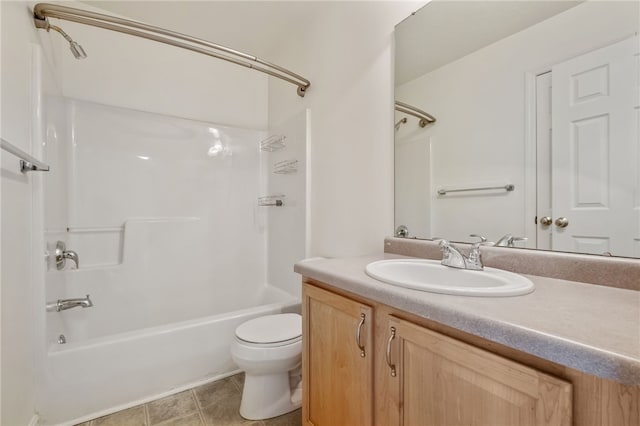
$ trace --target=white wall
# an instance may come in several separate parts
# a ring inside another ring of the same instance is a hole
[[[312,85],[304,99],[290,96],[295,89],[290,85],[270,78],[269,95],[269,123],[277,123],[308,107],[311,111],[310,171],[309,256],[344,256],[380,252],[384,238],[393,232],[393,31],[395,25],[425,2],[327,2],[321,16],[316,16],[304,33],[291,38],[269,59],[308,78]]]
[[[59,25],[86,50],[88,57],[83,60],[76,60],[65,45],[61,66],[63,74],[63,94],[67,97],[127,108],[245,128],[267,129],[267,95],[268,87],[266,75],[252,70],[211,57],[155,42],[94,27],[63,21]],[[68,6],[91,10],[91,5],[68,2]],[[50,37],[60,37],[51,31]],[[95,8],[97,12],[112,14]]]
[[[629,36],[638,30],[638,2],[587,2],[396,88],[396,98],[434,114],[439,121],[421,131],[425,138],[431,138],[432,162],[431,211],[424,211],[423,215],[431,215],[431,236],[439,236],[454,240],[467,240],[470,233],[486,234],[493,242],[503,234],[526,235],[527,220],[532,222],[536,211],[525,211],[526,195],[525,181],[526,97],[526,74],[549,70],[551,65]],[[473,195],[437,197],[434,192],[440,187],[463,186],[488,183],[514,183],[516,191],[485,196]],[[528,235],[530,244],[535,245],[535,235]]]
[[[41,206],[42,175],[37,173],[21,174],[17,167],[18,160],[12,155],[2,151],[1,189],[2,219],[1,235],[2,241],[1,283],[2,318],[1,413],[0,423],[4,425],[26,425],[34,419],[38,377],[42,367],[44,322],[44,291],[42,285],[42,278],[44,263],[41,241],[42,219],[33,211]],[[49,61],[42,59],[38,34],[32,23],[29,2],[0,2],[2,54],[1,136],[23,150],[36,156],[41,156],[41,123],[47,119],[42,114],[41,96],[45,93],[57,93]]]
[[[292,265],[305,257],[306,247],[306,217],[307,133],[310,113],[305,110],[281,124],[270,128],[268,134],[286,136],[284,148],[273,152],[262,152],[263,170],[263,178],[266,185],[265,195],[285,194],[283,207],[262,207],[267,215],[267,282],[286,291],[291,294],[301,298],[300,276],[293,271]],[[296,164],[289,173],[277,173],[276,164],[296,159]]]

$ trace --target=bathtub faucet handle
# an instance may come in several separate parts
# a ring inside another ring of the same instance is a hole
[[[57,241],[56,246],[55,252],[55,256],[56,266],[57,270],[61,270],[65,267],[67,259],[71,260],[75,263],[76,269],[79,269],[79,259],[78,254],[74,251],[66,249],[66,244],[62,241]]]

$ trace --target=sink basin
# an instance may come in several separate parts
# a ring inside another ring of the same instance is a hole
[[[534,290],[534,283],[527,278],[517,274],[498,269],[485,267],[483,271],[475,271],[453,268],[441,265],[440,261],[423,259],[391,259],[372,262],[366,266],[365,271],[371,278],[393,285],[423,291],[455,295],[495,297],[504,296],[515,296],[527,294]]]

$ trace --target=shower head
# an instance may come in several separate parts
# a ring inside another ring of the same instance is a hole
[[[84,59],[88,56],[84,50],[81,45],[74,41],[70,42],[70,49],[76,59]]]
[[[65,32],[60,28],[54,25],[48,25],[46,30],[52,29],[60,34],[69,42],[69,46],[71,51],[76,59],[84,59],[88,56],[81,45],[76,42]]]

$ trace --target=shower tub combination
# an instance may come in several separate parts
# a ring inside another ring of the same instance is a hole
[[[237,369],[228,352],[237,326],[252,318],[275,313],[300,311],[299,295],[293,290],[298,279],[291,267],[295,260],[304,256],[304,243],[285,258],[269,252],[268,231],[273,215],[296,213],[283,207],[278,211],[258,206],[257,198],[270,190],[265,174],[265,158],[259,147],[267,132],[221,126],[73,100],[47,99],[50,114],[44,155],[52,167],[44,186],[45,241],[50,254],[59,240],[78,254],[80,267],[76,270],[70,261],[64,270],[57,270],[51,259],[45,278],[47,302],[90,295],[94,306],[46,313],[47,352],[45,364],[45,381],[39,407],[43,424],[68,424],[80,422],[235,373]],[[277,287],[270,284],[270,270],[277,270]],[[304,172],[287,180],[304,179]]]

